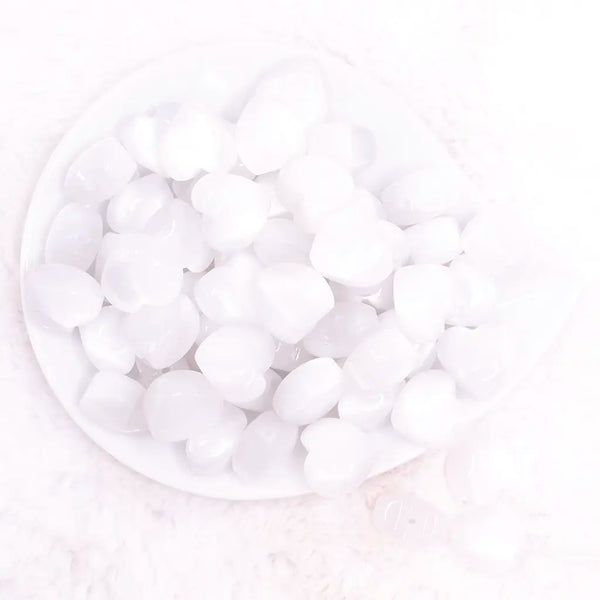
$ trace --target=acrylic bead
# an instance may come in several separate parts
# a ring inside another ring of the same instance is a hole
[[[112,230],[119,233],[130,232],[143,232],[152,216],[158,212],[173,196],[167,182],[161,177],[155,174],[150,174],[130,182],[116,195],[110,200],[107,210],[107,222]]]
[[[26,297],[33,307],[50,320],[66,328],[71,328],[88,323],[94,319],[101,311],[103,296],[99,285],[89,274],[72,266],[59,264],[42,264],[27,273],[26,280]]]
[[[256,284],[258,301],[265,327],[275,338],[290,344],[295,344],[311,331],[314,327],[334,306],[333,294],[325,279],[309,266],[292,263],[280,263],[266,268],[259,273]]]
[[[243,431],[247,423],[247,418],[243,411],[236,407],[225,403],[219,419],[212,429],[204,432],[187,440],[185,449],[187,457],[195,472],[203,475],[219,473],[226,469],[239,442]]]
[[[89,323],[80,326],[80,335],[83,347],[89,360],[99,370],[112,371],[124,374],[129,373],[135,364],[135,354],[124,334],[122,323],[123,314],[110,305],[102,308],[97,317]]]
[[[162,374],[151,383],[144,396],[144,412],[151,435],[158,440],[168,442],[183,441],[213,430],[223,411],[223,401],[219,394],[212,388],[204,375],[195,371],[180,370]]]
[[[87,271],[95,259],[101,244],[103,227],[102,219],[99,213],[92,208],[73,202],[63,207],[53,220],[46,241],[44,257],[46,263],[56,263],[68,265]]]
[[[240,176],[227,174],[223,175],[208,174],[199,179],[192,191],[192,201],[194,208],[204,215],[202,232],[208,245],[219,252],[233,252],[247,247],[253,242],[266,222],[271,204],[270,197],[261,186],[252,181]]]
[[[82,152],[69,167],[64,180],[64,191],[68,199],[88,204],[98,203],[113,196],[123,189],[135,173],[137,165],[117,139],[113,137],[108,137],[94,144]]]
[[[295,425],[283,422],[273,411],[266,411],[253,420],[242,433],[240,440],[232,459],[232,465],[234,473],[243,480],[248,481],[258,478],[268,473],[270,469],[279,462],[285,460],[293,451],[298,438],[298,429]]]
[[[167,305],[156,307],[146,306],[134,313],[124,315],[122,322],[123,330],[125,336],[135,353],[155,369],[160,369],[168,367],[184,356],[190,349],[196,340],[199,329],[199,317],[198,312],[190,299],[186,295],[182,295]]]
[[[99,425],[111,431],[122,433],[130,433],[145,429],[145,422],[142,410],[142,398],[145,390],[138,382],[131,378],[117,372],[101,370],[94,375],[82,396],[79,403],[79,408],[86,416]]]
[[[332,358],[314,358],[295,369],[285,377],[276,390],[273,399],[273,409],[283,421],[299,425],[305,425],[314,421],[323,416],[336,405],[343,391],[343,377],[342,370]]]

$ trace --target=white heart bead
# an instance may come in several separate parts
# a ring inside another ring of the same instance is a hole
[[[237,326],[232,325],[222,327],[207,337],[199,346],[195,355],[196,362],[209,381],[221,391],[227,398],[231,398],[235,403],[252,400],[258,397],[265,391],[266,385],[264,374],[271,365],[274,355],[274,343],[272,338],[262,330],[248,326]]]
[[[66,328],[71,328],[91,322],[99,313],[102,306],[103,297],[98,283],[87,273],[72,266],[59,264],[41,264],[26,274],[26,297],[35,309],[56,323]]]
[[[295,112],[281,100],[263,95],[254,95],[248,102],[240,114],[236,127],[235,134],[239,155],[243,163],[252,173],[259,175],[278,170],[289,160],[293,157],[302,154],[306,146],[306,126]]]
[[[102,239],[103,226],[101,217],[96,210],[77,203],[70,203],[63,207],[53,220],[46,240],[44,257],[46,263],[58,263],[73,266],[85,271],[90,267],[97,255]]]
[[[415,362],[415,348],[399,330],[395,328],[377,329],[360,343],[348,357],[344,366],[344,371],[352,382],[365,391],[383,391],[391,388],[398,384],[406,377],[413,367]]]
[[[304,465],[304,473],[309,486],[316,493],[325,497],[334,497],[343,495],[353,491],[365,480],[370,471],[373,458],[367,435],[353,425],[338,419],[328,418],[316,422],[308,426],[304,431],[301,438],[303,444],[308,452]]]
[[[434,341],[443,333],[446,319],[456,312],[458,291],[452,274],[448,268],[443,265],[410,265],[397,270],[394,276],[394,303],[400,329],[413,341],[419,343]]]
[[[283,421],[293,423],[297,425],[305,425],[315,421],[324,415],[335,406],[343,391],[343,374],[341,369],[332,358],[317,358],[309,361],[300,366],[286,376],[276,390],[273,399],[273,409]]]
[[[134,313],[124,315],[122,320],[124,334],[136,354],[154,368],[159,369],[168,367],[184,356],[190,349],[196,340],[199,329],[199,317],[198,312],[190,299],[184,295],[180,295],[173,303],[158,307],[144,307]]]
[[[356,169],[364,167],[374,161],[376,153],[376,142],[372,132],[361,126],[346,121],[331,121],[318,124],[310,129],[308,137],[308,152],[312,154],[326,156],[347,169]]]
[[[128,433],[142,430],[146,428],[142,409],[143,387],[135,380],[122,374],[110,371],[99,371],[92,378],[81,398],[79,404],[80,410],[94,422],[109,430],[122,433]]]
[[[147,295],[141,275],[138,268],[138,264],[145,260],[146,255],[144,251],[149,245],[148,239],[142,237],[142,234],[120,234],[118,241],[111,237],[101,250],[102,252],[107,247],[106,254],[99,255],[97,265],[101,272],[100,282],[104,296],[117,309],[124,312],[133,313],[140,309],[147,302]],[[133,235],[137,238],[128,237]]]
[[[328,158],[320,156],[305,155],[291,160],[279,170],[278,193],[281,202],[293,212],[295,221],[306,231],[313,233],[317,232],[328,216],[351,200],[354,185],[352,177],[348,171]]]
[[[240,275],[238,270],[230,266],[220,266],[209,271],[197,282],[194,288],[194,298],[201,312],[211,321],[221,324],[251,324],[258,322],[258,312],[256,294],[253,281],[248,281]]]
[[[216,250],[222,252],[234,252],[250,245],[254,240],[266,222],[269,213],[271,201],[270,197],[261,186],[252,181],[238,175],[213,175],[209,174],[199,179],[192,191],[192,201],[194,208],[203,214],[203,233],[207,244]]]
[[[211,386],[205,376],[198,372],[181,370],[165,373],[153,381],[148,388],[144,397],[144,410],[149,430],[153,438],[161,441],[172,442],[183,441],[212,430],[220,417],[223,409],[223,400]]]
[[[505,573],[518,565],[526,549],[527,535],[522,518],[513,510],[501,505],[493,505],[476,509],[460,515],[452,524],[451,541],[452,548],[459,554],[469,568],[491,574]]]
[[[272,411],[266,411],[260,415],[249,424],[243,432],[232,459],[232,465],[234,473],[244,480],[251,480],[267,473],[279,462],[283,460],[291,454],[295,448],[298,436],[298,427],[289,423],[285,423]]]
[[[497,304],[497,289],[494,279],[482,269],[475,266],[467,256],[463,255],[456,258],[450,265],[450,269],[457,283],[459,293],[458,298],[457,311],[447,322],[454,325],[475,326],[481,325],[492,317]]]
[[[349,355],[361,340],[378,325],[377,315],[375,309],[360,302],[338,302],[333,309],[327,314],[303,340],[303,344],[308,351],[315,356],[324,357],[343,358]]]
[[[144,168],[157,173],[161,172],[160,162],[158,158],[158,137],[160,133],[161,125],[161,121],[148,115],[136,115],[122,120],[117,126],[116,135],[119,140],[136,163]]]
[[[461,241],[459,228],[455,220],[449,217],[438,217],[405,229],[412,260],[415,264],[443,264],[448,263],[458,256],[461,251]]]
[[[373,522],[379,530],[391,534],[403,544],[412,547],[420,547],[446,541],[449,530],[449,520],[443,513],[429,503],[410,493],[406,493],[399,495],[386,495],[378,499],[373,510]]]
[[[296,262],[304,264],[309,264],[309,254],[312,243],[312,236],[304,231],[293,221],[283,218],[272,218],[267,221],[254,241],[253,246],[255,253],[263,264],[268,265],[283,262]]]
[[[320,319],[324,317],[334,306],[334,299],[331,290],[322,276],[309,266],[291,263],[280,263],[265,268],[259,274],[257,280],[257,289],[259,306],[261,310],[264,326],[277,339],[290,344],[295,344],[311,331]]]
[[[287,344],[277,340],[275,348],[275,355],[273,360],[272,367],[280,371],[289,372],[314,357],[302,345],[294,344]]]
[[[243,431],[247,423],[247,417],[241,409],[225,403],[219,419],[212,429],[204,432],[200,435],[188,439],[186,443],[186,455],[194,470],[200,474],[214,474],[225,470],[240,440]]]
[[[384,424],[388,418],[391,412],[395,396],[395,391],[393,390],[374,392],[366,392],[358,388],[352,388],[345,390],[338,403],[338,412],[341,419],[351,423],[365,431],[370,431]]]
[[[173,302],[181,292],[183,281],[183,273],[168,245],[157,238],[144,234],[120,234],[121,238],[113,243],[104,261],[101,277],[102,290],[107,300],[122,312],[135,312],[146,304],[153,306],[160,306]]]
[[[108,137],[94,144],[81,153],[73,162],[66,173],[64,184],[64,192],[68,199],[88,204],[100,202],[113,196],[121,190],[134,175],[137,165],[117,139],[113,137]]]
[[[161,133],[158,146],[159,160],[166,176],[178,181],[190,180],[202,171],[213,172],[226,172],[237,162],[237,155],[235,146],[233,125],[214,115],[190,106],[181,106]]]
[[[125,337],[122,325],[122,313],[113,307],[105,306],[94,320],[80,327],[80,335],[83,347],[91,363],[100,371],[112,371],[124,374],[129,373],[135,364],[135,353]]]
[[[380,232],[377,222],[366,219],[352,211],[344,214],[338,214],[336,218],[329,221],[315,236],[310,254],[310,259],[314,268],[327,278],[342,284],[357,287],[365,287],[380,284],[389,276],[393,269],[392,249]]]
[[[442,370],[430,370],[419,373],[412,377],[400,391],[394,405],[391,417],[392,426],[405,438],[419,445],[430,447],[439,447],[447,445],[453,438],[456,432],[456,428],[462,416],[456,394],[456,386],[452,377]]]
[[[119,233],[128,232],[143,232],[152,216],[160,210],[173,196],[167,182],[161,177],[153,173],[130,182],[116,195],[109,202],[106,216],[108,224],[112,230]]]
[[[208,268],[214,259],[214,252],[206,243],[203,237],[203,217],[187,203],[180,200],[171,200],[151,218],[146,227],[146,232],[158,237],[173,257],[179,267],[197,273],[201,272]]]
[[[118,126],[116,133],[118,138],[130,155],[139,165],[156,173],[161,173],[161,167],[158,154],[158,139],[160,134],[162,122],[160,120],[148,115],[138,115],[124,119]]]

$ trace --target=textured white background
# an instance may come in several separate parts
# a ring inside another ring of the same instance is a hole
[[[493,0],[246,1],[0,0],[0,515],[0,599],[5,600],[333,599],[338,600],[598,599],[600,592],[600,388],[599,239],[597,226],[600,169],[597,70],[596,16],[591,1]],[[334,503],[312,498],[271,502],[235,503],[202,499],[166,489],[128,471],[98,449],[68,419],[45,385],[28,345],[19,307],[18,247],[26,206],[37,177],[57,140],[89,102],[123,76],[158,56],[202,42],[233,39],[278,39],[326,49],[388,82],[434,130],[466,170],[494,195],[519,202],[556,247],[564,249],[588,279],[582,298],[552,351],[490,422],[499,437],[522,452],[525,478],[507,498],[527,519],[531,547],[521,566],[510,574],[494,578],[467,571],[447,547],[406,551],[393,539],[375,531],[369,521],[373,502],[382,491],[410,489],[453,512],[441,475],[441,455],[433,454],[367,483],[358,493]]]

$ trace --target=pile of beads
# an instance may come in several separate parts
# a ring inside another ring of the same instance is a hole
[[[328,496],[354,489],[370,474],[376,451],[369,442],[369,432],[392,426],[403,439],[425,446],[447,445],[464,419],[463,403],[484,396],[503,373],[506,348],[491,321],[497,302],[496,282],[505,260],[505,238],[482,235],[476,199],[467,180],[451,168],[425,165],[399,174],[380,191],[359,187],[355,177],[377,158],[375,135],[359,124],[329,118],[327,86],[317,64],[296,60],[263,76],[234,124],[196,105],[169,104],[119,123],[113,136],[98,141],[75,158],[63,179],[66,204],[54,218],[47,235],[44,262],[27,273],[27,299],[52,326],[78,330],[86,356],[97,370],[81,398],[79,408],[94,421],[118,433],[142,431],[165,443],[184,443],[191,467],[201,475],[232,469],[243,481],[259,477],[300,447],[305,454],[304,472],[311,489]]]

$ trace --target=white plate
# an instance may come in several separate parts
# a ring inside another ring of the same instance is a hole
[[[334,58],[302,49],[267,43],[241,43],[201,47],[168,57],[135,73],[98,100],[80,117],[54,151],[39,180],[33,195],[23,234],[20,276],[42,260],[44,243],[51,220],[65,202],[60,190],[66,169],[76,155],[94,141],[113,133],[115,125],[124,116],[143,112],[170,101],[199,101],[226,117],[235,120],[258,76],[274,65],[291,58],[312,56],[323,67],[330,88],[332,116],[349,119],[372,130],[377,139],[378,157],[375,163],[361,174],[360,182],[377,191],[398,171],[420,165],[454,165],[446,151],[392,91],[363,73]],[[302,457],[300,453],[278,471],[253,484],[243,484],[231,474],[198,477],[187,467],[182,445],[158,443],[145,434],[129,435],[112,434],[91,422],[78,410],[77,401],[94,371],[83,352],[77,333],[70,334],[47,327],[24,302],[24,315],[31,342],[39,364],[50,386],[72,419],[98,444],[119,461],[149,478],[178,489],[205,496],[232,499],[255,499],[287,497],[309,492],[301,474]],[[534,298],[542,299],[543,318],[534,324],[519,318],[519,303],[512,303],[511,309],[523,332],[523,357],[512,381],[519,379],[533,364],[552,339],[573,299],[573,291],[551,280],[533,287]],[[373,469],[373,474],[381,473],[410,460],[422,453],[422,449],[399,439],[391,430],[372,434],[373,442],[382,449],[381,458]],[[553,302],[548,303],[548,285],[552,286]]]

